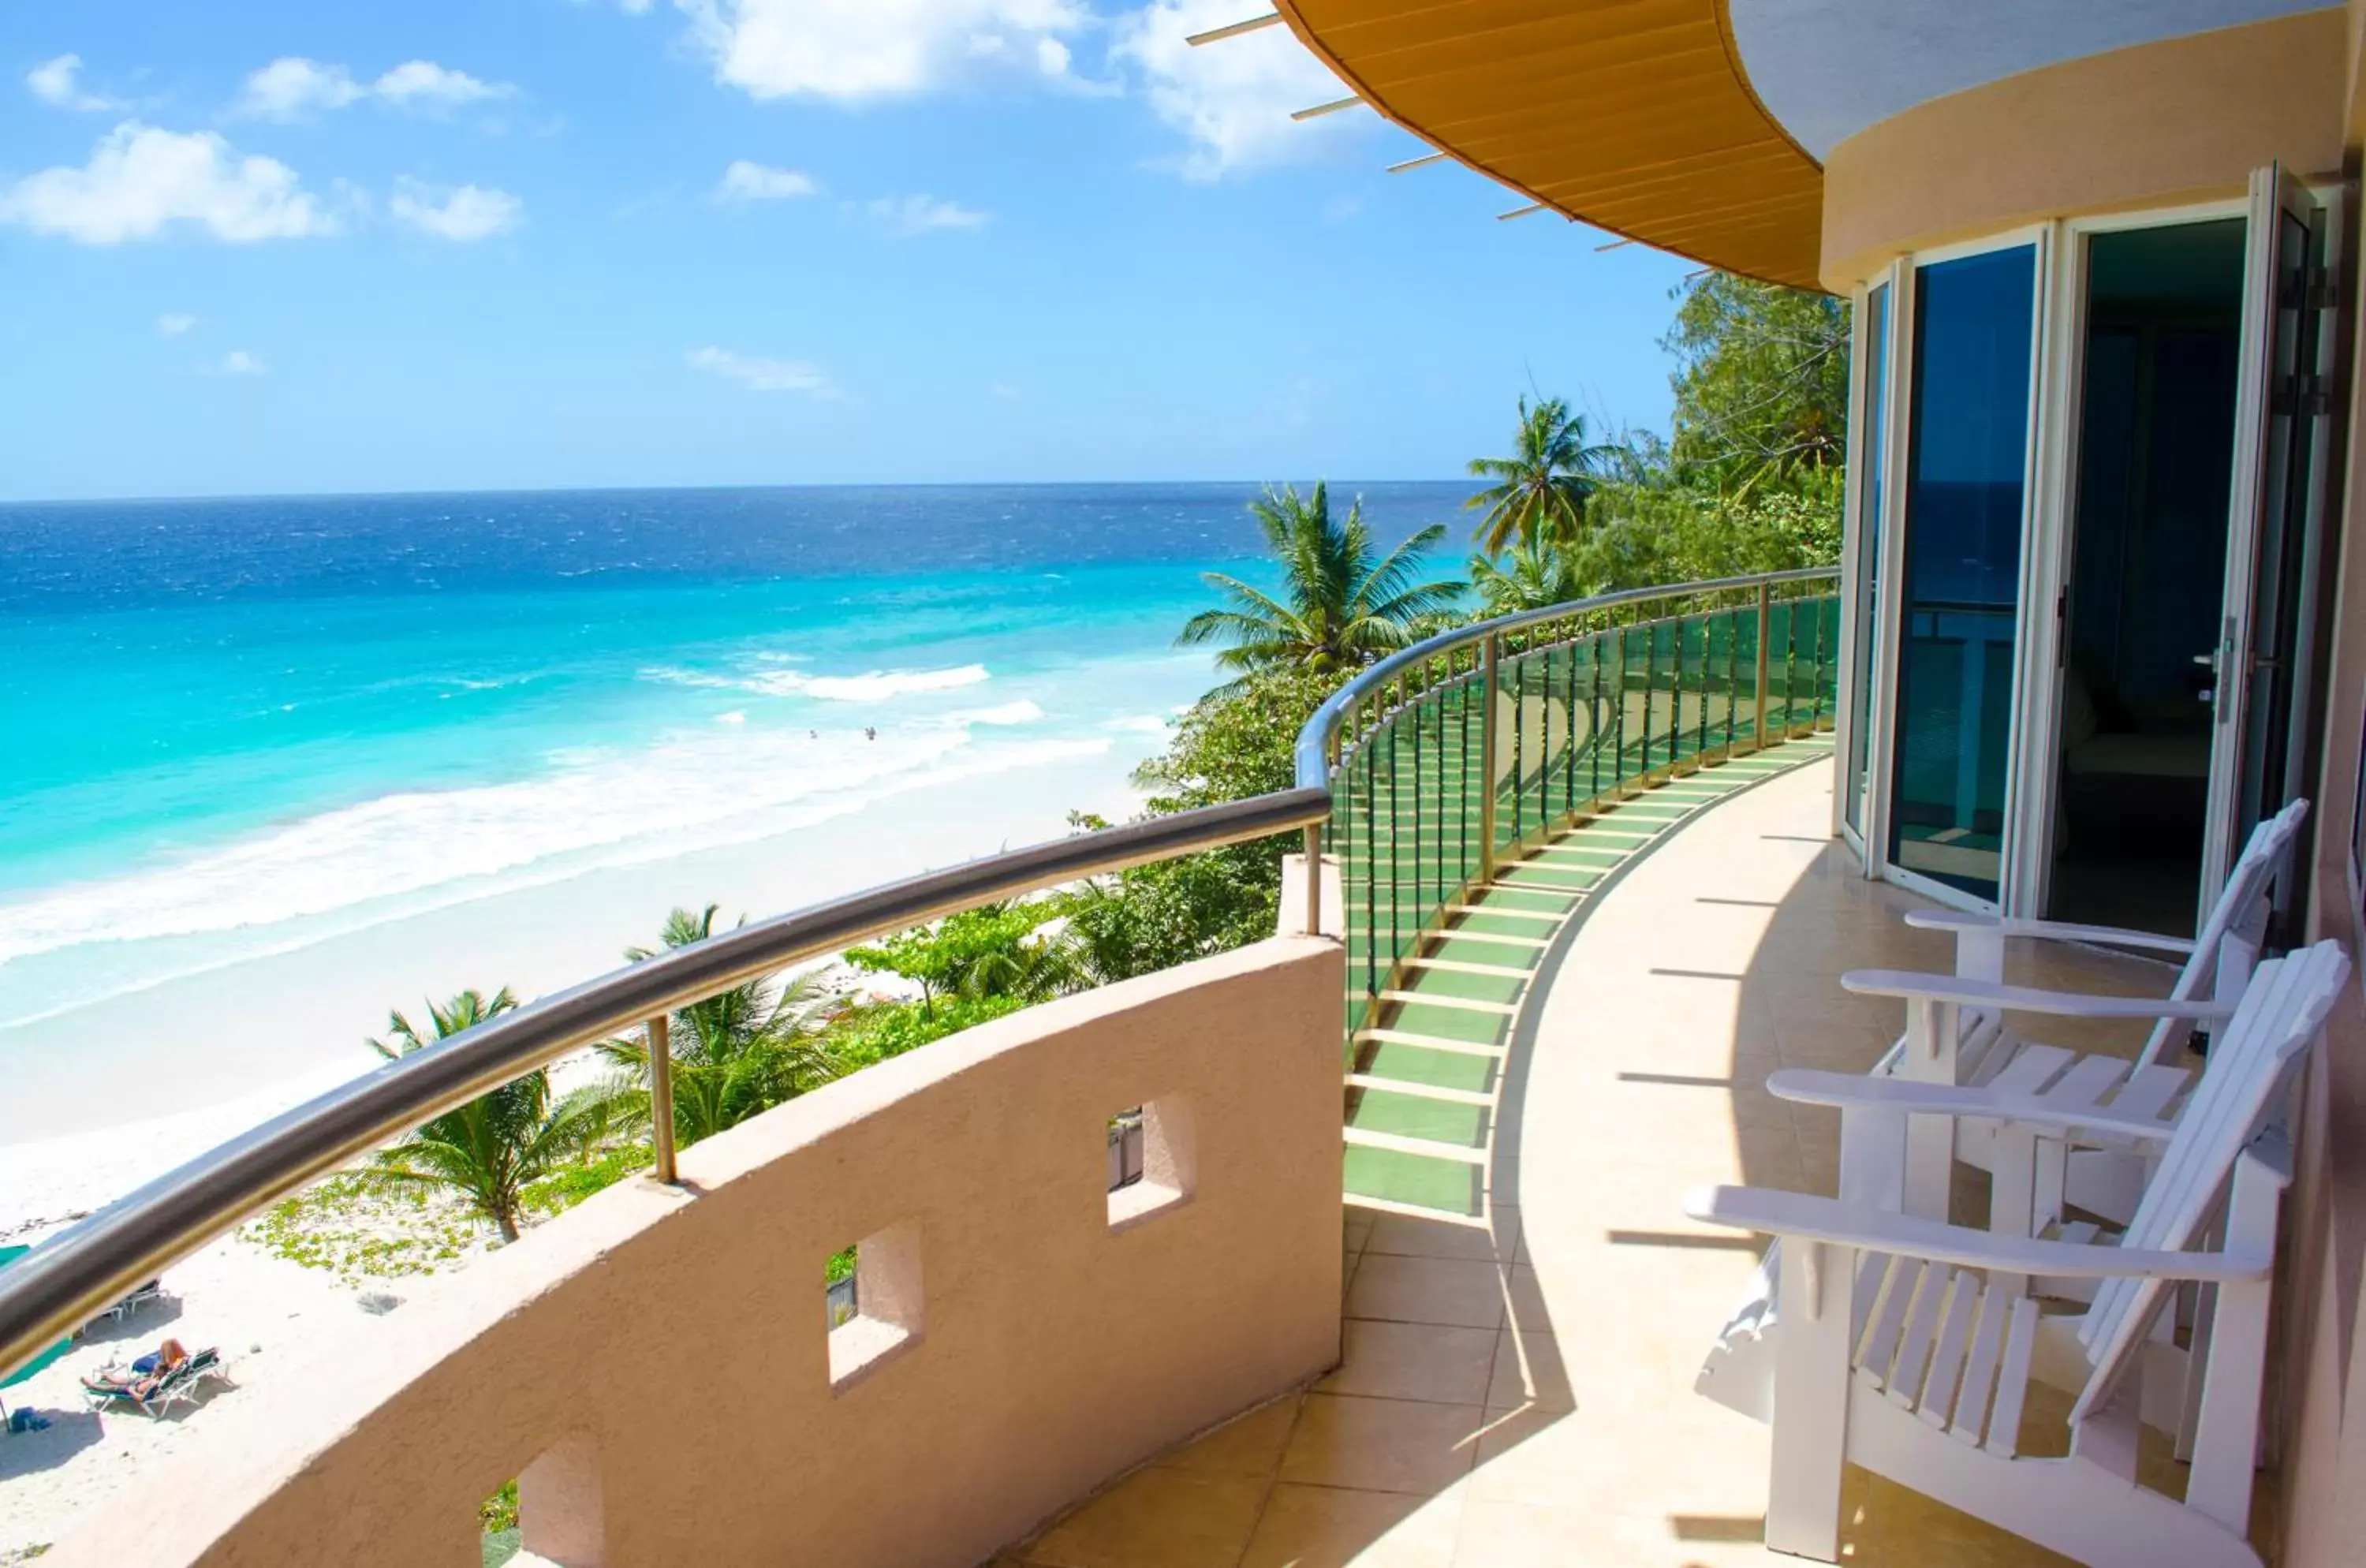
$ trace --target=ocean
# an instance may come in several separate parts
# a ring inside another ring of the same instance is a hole
[[[400,953],[448,950],[449,990],[482,979],[468,963],[495,953],[529,981],[586,977],[620,931],[653,933],[666,905],[586,917],[585,905],[697,895],[697,886],[653,868],[697,866],[722,896],[800,901],[998,848],[1015,829],[1044,837],[1070,807],[1107,809],[1177,712],[1213,682],[1209,655],[1171,646],[1181,622],[1213,601],[1198,574],[1214,569],[1270,581],[1243,484],[711,490],[291,498],[0,505],[0,1143],[92,1122],[76,1104],[136,1090],[165,1061],[221,1100],[311,1064],[307,1039],[328,1034],[349,1051],[362,1026],[441,975]],[[1452,529],[1438,575],[1459,574],[1463,486],[1449,483],[1335,486],[1335,506],[1358,491],[1384,543],[1439,521]]]

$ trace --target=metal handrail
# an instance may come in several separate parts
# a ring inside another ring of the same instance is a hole
[[[749,925],[630,965],[482,1023],[355,1078],[185,1164],[42,1244],[0,1273],[0,1373],[22,1364],[248,1214],[410,1129],[562,1056],[738,985],[864,940],[996,900],[1139,864],[1266,837],[1324,820],[1332,807],[1326,788],[1288,790],[1032,845],[861,892]]]
[[[1456,649],[1485,644],[1504,635],[1590,613],[1660,599],[1697,596],[1720,592],[1769,588],[1787,583],[1838,578],[1839,566],[1799,569],[1684,584],[1618,591],[1549,606],[1515,612],[1446,631],[1391,654],[1365,669],[1321,705],[1301,728],[1295,748],[1295,781],[1300,789],[1324,787],[1329,779],[1332,742],[1349,711],[1401,672]]]

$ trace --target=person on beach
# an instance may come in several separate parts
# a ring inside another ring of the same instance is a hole
[[[867,740],[876,740],[876,730],[874,727],[866,727],[864,733]]]

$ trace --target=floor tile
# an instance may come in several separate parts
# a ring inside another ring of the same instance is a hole
[[[1252,1538],[1241,1568],[1448,1568],[1453,1562],[1464,1504],[1459,1488],[1436,1496],[1287,1484],[1277,1486]]]
[[[1159,1460],[1162,1467],[1223,1475],[1270,1477],[1277,1471],[1303,1397],[1292,1394],[1246,1414]]]
[[[1479,1405],[1448,1405],[1316,1393],[1309,1397],[1282,1462],[1280,1477],[1286,1483],[1428,1495],[1447,1489],[1469,1472],[1478,1450],[1476,1437],[1484,1415]]]
[[[1485,1403],[1497,1341],[1496,1330],[1349,1318],[1343,1325],[1343,1359],[1341,1367],[1316,1385],[1324,1393],[1425,1401],[1440,1404],[1480,1404]]]
[[[1455,1259],[1396,1256],[1368,1252],[1361,1261],[1347,1298],[1347,1314],[1353,1317],[1438,1324],[1493,1329],[1504,1321],[1505,1287],[1500,1270],[1493,1264]]]
[[[1233,1568],[1245,1548],[1267,1492],[1266,1483],[1249,1478],[1197,1474],[1178,1470],[1154,1468],[1137,1472],[1073,1514],[1024,1549],[1026,1562],[1042,1568]]]

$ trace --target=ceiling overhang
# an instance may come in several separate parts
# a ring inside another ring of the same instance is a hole
[[[1562,0],[1278,0],[1278,7],[1299,38],[1379,113],[1480,173],[1567,217],[1728,271],[1804,288],[1819,288],[1822,169],[1762,106],[1741,69],[1723,0],[1640,0],[1574,5]]]

